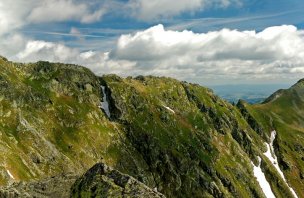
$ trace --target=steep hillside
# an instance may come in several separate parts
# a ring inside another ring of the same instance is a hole
[[[82,173],[103,157],[111,165],[116,165],[119,156],[136,156],[124,140],[124,135],[116,124],[111,123],[99,107],[102,94],[100,86],[100,79],[87,69],[73,65],[53,64],[46,62],[40,62],[33,64],[16,64],[0,58],[0,129],[1,133],[0,140],[0,183],[5,185],[9,181],[28,180],[34,178],[39,178],[65,172],[71,172]],[[127,158],[126,163],[129,163]]]
[[[168,197],[264,197],[269,192],[278,197],[293,197],[292,189],[288,185],[292,185],[299,196],[303,184],[295,183],[296,179],[291,180],[291,173],[285,171],[288,183],[284,179],[265,153],[268,147],[264,142],[270,142],[269,135],[273,127],[265,121],[262,113],[253,115],[258,107],[242,103],[238,108],[214,95],[211,90],[197,85],[162,77],[143,76],[123,78],[113,75],[98,77],[88,70],[79,66],[45,62],[29,64],[12,63],[0,57],[0,184],[5,185],[12,182],[33,180],[70,172],[78,176],[101,160],[123,173],[127,174]],[[90,192],[89,188],[102,188],[106,185],[99,182],[97,175],[97,184],[79,181],[75,185],[83,192]],[[281,166],[284,158],[276,152]],[[274,147],[277,148],[278,138],[274,138]],[[279,128],[275,128],[278,132],[278,137],[282,138]],[[268,185],[268,189],[263,186],[263,182]],[[291,170],[296,164],[290,164]]]
[[[257,121],[259,130],[261,134],[268,143],[271,138],[271,132],[276,130],[276,136],[274,140],[274,151],[278,158],[279,167],[283,172],[289,184],[293,186],[299,197],[304,197],[304,80],[300,80],[290,88],[285,90],[280,90],[271,95],[263,104],[251,105],[244,103],[242,105],[246,110],[248,115]]]

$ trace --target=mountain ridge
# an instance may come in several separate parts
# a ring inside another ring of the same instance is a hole
[[[0,118],[0,149],[5,152],[0,155],[2,162],[0,168],[0,184],[4,185],[13,181],[27,181],[66,172],[71,172],[80,175],[102,159],[105,163],[123,173],[128,174],[152,189],[156,188],[160,192],[169,197],[265,197],[263,188],[255,178],[254,167],[260,168],[275,195],[279,197],[294,197],[288,185],[291,185],[300,198],[303,186],[300,174],[296,175],[290,173],[301,170],[304,162],[297,160],[302,154],[295,154],[292,149],[287,150],[282,145],[281,136],[285,134],[279,127],[281,119],[261,110],[269,106],[269,112],[277,113],[272,109],[281,98],[264,104],[250,105],[243,101],[234,106],[215,95],[210,89],[201,86],[164,77],[143,76],[122,78],[116,75],[96,76],[87,69],[74,65],[44,62],[25,64],[11,62],[1,57],[0,62],[1,105]],[[274,128],[278,132],[273,144],[275,154],[278,158],[279,165],[287,179],[282,178],[280,173],[264,153],[268,150],[265,142],[270,142],[270,134]],[[107,102],[110,114],[108,115],[102,104]],[[292,97],[302,94],[300,87]],[[284,157],[291,152],[296,158]],[[296,106],[292,109],[284,106],[289,111],[296,111]],[[300,151],[303,143],[298,141]],[[300,163],[295,167],[288,164]],[[296,133],[302,137],[302,131]],[[297,185],[294,181],[301,181]],[[296,105],[301,105],[296,101]]]

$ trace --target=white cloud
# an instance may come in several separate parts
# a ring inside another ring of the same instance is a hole
[[[34,41],[28,41],[26,45],[25,49],[17,54],[17,58],[19,59],[27,62],[41,60],[55,61],[57,62],[64,61],[69,61],[78,56],[77,51],[78,50],[69,48],[62,44],[58,44],[50,42],[36,40]]]
[[[112,52],[113,56],[120,59],[139,60],[167,59],[178,56],[186,58],[190,55],[192,61],[194,57],[197,62],[203,62],[211,60],[229,59],[250,60],[275,60],[291,58],[299,54],[299,48],[303,49],[303,45],[298,45],[304,41],[300,31],[297,31],[296,27],[292,26],[281,26],[268,28],[259,33],[252,31],[241,31],[225,29],[213,32],[197,34],[190,31],[184,31],[180,32],[176,31],[165,30],[162,25],[158,25],[141,32],[139,32],[134,35],[122,35],[118,41],[116,49]]]
[[[83,23],[93,23],[101,20],[103,16],[107,13],[120,16],[124,15],[146,21],[171,17],[188,12],[192,13],[211,7],[225,8],[229,6],[240,6],[242,0],[173,0],[130,0],[126,2],[122,2],[118,0],[109,1],[109,0],[98,1],[72,0],[13,0],[0,0],[0,32],[7,32],[10,30],[22,27],[24,25],[35,23],[57,22],[76,21]]]
[[[131,75],[148,75],[169,76],[180,79],[202,83],[207,83],[215,79],[221,79],[217,81],[226,82],[230,80],[248,80],[252,81],[260,79],[268,80],[275,80],[279,81],[284,78],[294,79],[301,78],[304,72],[304,30],[299,30],[293,26],[284,26],[270,27],[260,32],[250,31],[242,31],[225,29],[218,31],[203,33],[194,33],[190,31],[177,31],[167,30],[161,25],[157,25],[146,30],[131,34],[123,35],[118,39],[116,44],[110,52],[92,51],[80,51],[79,49],[68,47],[62,43],[56,43],[30,39],[18,34],[12,35],[0,41],[1,48],[0,53],[7,55],[12,59],[16,61],[29,62],[34,62],[40,60],[46,60],[54,62],[59,62],[79,64],[87,67],[97,74],[114,73],[124,76]],[[77,29],[70,31],[77,34]]]
[[[0,0],[0,35],[14,31],[19,29],[26,25],[34,23],[59,22],[74,21],[78,21],[82,23],[92,23],[101,20],[103,16],[107,11],[102,3],[96,1],[88,3],[86,1],[70,0],[25,0]]]
[[[16,61],[29,62],[44,60],[55,62],[73,63],[86,66],[98,74],[111,73],[122,75],[158,75],[169,76],[184,80],[199,82],[207,82],[211,79],[219,78],[224,79],[251,79],[300,78],[304,72],[304,31],[292,26],[284,26],[270,27],[260,32],[231,30],[227,29],[205,33],[195,33],[191,31],[177,31],[167,30],[161,25],[155,26],[143,31],[132,34],[126,34],[121,36],[111,50],[107,52],[88,50],[83,51],[79,47],[73,48],[67,46],[63,43],[44,41],[26,37],[18,32],[18,29],[29,23],[43,21],[77,20],[81,22],[92,22],[99,19],[104,13],[104,9],[92,9],[92,4],[83,5],[81,1],[63,0],[40,1],[30,0],[26,2],[17,0],[13,3],[8,0],[0,0],[0,54]],[[166,17],[160,13],[167,13],[171,15],[178,14],[188,9],[188,11],[202,8],[207,5],[206,1],[197,0],[184,7],[183,1],[173,2],[171,7],[165,3],[159,9],[156,14],[147,10],[148,17]],[[59,2],[58,6],[68,4],[67,13],[60,13],[56,16],[49,15],[57,10],[51,6],[55,2]],[[158,3],[164,3],[160,0],[150,4],[144,0],[137,9],[151,9]],[[81,37],[81,32],[76,28],[72,28],[70,34]],[[225,0],[217,0],[217,6],[230,6]],[[79,38],[82,43],[90,42]],[[137,2],[133,0],[128,3]],[[35,20],[31,21],[34,15]]]
[[[0,36],[0,55],[6,56],[9,58],[10,58],[19,52],[20,52],[20,50],[24,49],[24,48],[26,44],[26,39],[21,34],[15,33],[13,34],[2,36]]]
[[[26,15],[28,11],[27,7],[27,3],[31,4],[32,0],[26,1],[18,0],[14,2],[15,1],[7,0],[1,0],[0,3],[0,36],[15,29],[19,28],[24,25],[25,22],[21,19]]]
[[[58,22],[71,20],[75,20],[80,21],[84,23],[91,23],[100,20],[106,10],[101,9],[101,8],[93,12],[88,5],[84,2],[79,2],[71,0],[43,0],[36,4],[32,9],[28,17],[28,21],[36,23],[47,22]]]
[[[298,30],[293,26],[281,26],[268,28],[260,32],[250,31],[243,31],[224,29],[224,30],[205,33],[194,33],[190,31],[175,31],[165,30],[161,24],[132,35],[123,35],[119,38],[116,48],[111,51],[110,58],[114,60],[121,60],[130,61],[136,64],[136,68],[129,73],[139,73],[172,76],[181,79],[202,78],[202,79],[219,77],[230,78],[275,78],[279,76],[285,76],[294,77],[295,72],[304,72],[304,30]]]
[[[205,9],[207,7],[211,7],[211,6],[224,8],[232,5],[241,6],[241,0],[190,0],[192,1],[186,0],[152,0],[154,1],[148,0],[130,0],[128,3],[128,7],[131,8],[134,17],[136,17],[141,20],[148,21],[163,18],[173,17],[182,13],[189,12],[194,12]]]
[[[82,23],[92,23],[100,20],[102,17],[107,11],[104,9],[100,8],[100,9],[91,14],[87,14],[82,17],[81,20]]]
[[[27,19],[31,22],[37,23],[46,22],[57,22],[69,20],[78,19],[79,20],[87,11],[87,6],[84,4],[75,4],[73,1],[69,0],[50,0],[46,1],[39,1],[38,3],[34,4]]]
[[[121,75],[126,75],[135,65],[135,63],[129,61],[123,60],[113,60],[109,59],[108,52],[86,51],[82,52],[75,48],[68,47],[61,43],[48,42],[40,40],[27,40],[27,38],[20,36],[19,40],[22,41],[22,45],[18,47],[15,51],[11,51],[11,53],[7,54],[9,50],[5,49],[6,55],[9,55],[11,59],[15,61],[28,62],[34,62],[42,60],[45,61],[56,62],[69,63],[81,65],[86,66],[94,72],[99,75],[109,73],[115,73]],[[18,39],[15,40],[18,41]]]

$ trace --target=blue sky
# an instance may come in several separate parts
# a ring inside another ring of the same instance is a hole
[[[39,39],[53,41],[66,42],[69,47],[77,46],[80,44],[72,42],[78,39],[73,36],[65,35],[47,34],[50,33],[56,33],[69,34],[72,28],[77,28],[85,38],[87,40],[96,40],[99,42],[104,40],[107,42],[94,49],[104,49],[111,50],[112,47],[108,45],[109,40],[115,43],[116,39],[122,34],[133,33],[137,31],[146,29],[152,26],[160,24],[164,24],[166,28],[177,30],[191,30],[198,33],[219,30],[225,28],[244,30],[253,30],[260,31],[268,27],[281,25],[285,24],[294,25],[299,28],[304,28],[304,2],[300,0],[292,0],[288,1],[284,0],[242,0],[240,5],[231,5],[225,8],[219,7],[212,7],[192,12],[185,11],[180,14],[173,15],[169,17],[159,18],[147,21],[139,19],[126,15],[124,10],[106,13],[101,20],[87,25],[77,21],[63,21],[59,23],[35,24],[31,24],[24,27],[22,31],[26,35]],[[89,50],[92,48],[83,44],[82,48]],[[126,1],[118,1],[121,2],[128,2]]]
[[[299,0],[205,0],[134,0],[114,1],[106,0],[102,1],[66,0],[29,0],[25,2],[21,0],[0,0],[0,54],[6,56],[13,61],[29,62],[44,60],[79,64],[87,67],[99,75],[110,73],[114,73],[125,76],[142,74],[147,75],[168,76],[202,84],[273,84],[282,83],[291,84],[304,76],[304,54],[300,51],[304,50],[303,36],[304,22],[303,1]]]

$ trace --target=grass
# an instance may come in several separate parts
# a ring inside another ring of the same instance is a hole
[[[303,163],[299,160],[300,154],[294,152],[294,142],[301,143],[302,133],[302,111],[295,111],[303,108],[298,96],[299,92],[288,92],[284,97],[263,105],[246,106],[251,115],[263,126],[264,132],[261,136],[252,129],[237,108],[214,95],[211,90],[198,85],[182,82],[169,78],[151,76],[125,79],[112,75],[97,77],[88,70],[81,67],[56,63],[40,62],[32,64],[16,65],[6,62],[0,59],[1,76],[11,89],[2,92],[0,123],[2,150],[0,157],[4,164],[9,164],[20,180],[34,179],[53,175],[66,171],[81,173],[102,159],[108,164],[145,182],[151,187],[156,187],[168,196],[192,196],[192,192],[201,195],[211,196],[217,189],[229,198],[235,195],[247,197],[255,193],[261,194],[260,188],[253,177],[251,161],[255,161],[257,156],[262,154],[264,148],[263,143],[273,128],[279,132],[278,139],[280,157],[297,167],[285,172],[288,179],[298,192],[302,185],[296,183],[300,171],[302,171]],[[111,91],[110,100],[111,110],[118,110],[110,121],[98,107],[101,97],[100,82]],[[37,163],[31,158],[32,154],[41,157],[41,162]],[[0,175],[0,182],[5,183],[9,179],[4,175]],[[278,195],[286,189],[275,188]],[[164,106],[170,107],[174,112],[168,111]],[[269,178],[274,174],[270,167]],[[291,103],[290,96],[296,101]],[[10,110],[10,115],[5,117]],[[270,162],[265,161],[266,166]]]
[[[276,140],[276,152],[282,165],[282,160],[288,164],[289,168],[284,170],[282,166],[281,167],[288,181],[293,187],[293,188],[297,193],[299,197],[304,196],[302,188],[303,184],[300,175],[304,170],[304,163],[301,159],[302,151],[298,152],[294,151],[295,145],[302,145],[304,138],[304,111],[302,110],[304,107],[302,100],[303,96],[303,83],[299,83],[287,90],[282,91],[280,95],[276,99],[264,104],[248,105],[246,107],[252,116],[262,125],[265,130],[264,132],[269,137],[271,130],[276,130],[278,134]],[[267,137],[264,141],[268,141]]]

